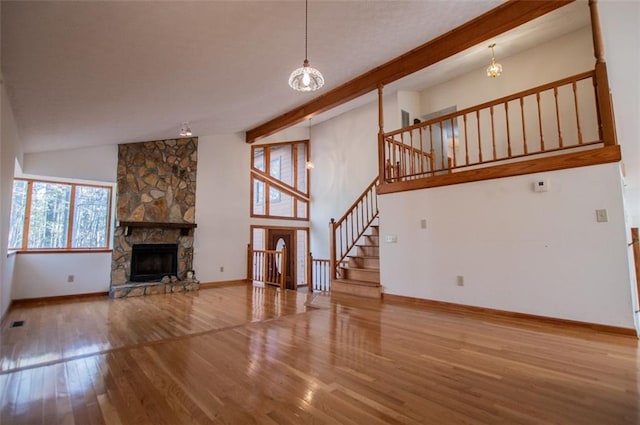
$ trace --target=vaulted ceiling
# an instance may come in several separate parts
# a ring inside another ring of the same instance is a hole
[[[182,122],[189,121],[196,135],[229,133],[245,131],[308,101],[319,93],[296,93],[287,86],[288,75],[304,60],[304,1],[187,1],[156,2],[82,1],[2,1],[2,72],[12,105],[25,152],[32,152],[176,137]],[[309,61],[325,75],[326,85],[322,90],[329,90],[460,25],[500,4],[501,0],[453,1],[333,1],[312,0],[309,4]],[[578,8],[560,10],[536,25],[537,32],[527,26],[503,37],[501,54],[506,55],[585,24],[586,7]],[[488,60],[486,45],[440,64],[440,70],[405,79],[391,89],[420,88],[482,64]]]

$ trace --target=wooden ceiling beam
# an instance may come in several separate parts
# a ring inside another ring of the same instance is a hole
[[[575,0],[547,0],[541,1],[519,0],[510,0],[505,3],[474,19],[432,40],[321,95],[300,106],[246,132],[246,142],[251,143],[306,120],[376,89],[380,83],[385,85],[425,68],[462,51],[568,4]]]

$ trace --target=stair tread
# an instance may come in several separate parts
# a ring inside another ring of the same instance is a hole
[[[356,244],[356,246],[361,247],[377,247],[375,248],[379,247],[379,245],[363,244]]]
[[[373,272],[379,272],[379,268],[365,267],[357,267],[345,266],[341,266],[342,269],[358,271]]]
[[[373,282],[363,281],[351,279],[346,279],[342,278],[340,279],[336,279],[335,282],[340,282],[348,284],[358,285],[362,286],[377,287],[381,286],[379,282]]]

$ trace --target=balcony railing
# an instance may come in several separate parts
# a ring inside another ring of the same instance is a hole
[[[457,171],[516,161],[535,156],[545,156],[604,144],[602,134],[603,130],[597,92],[595,70],[583,73],[439,117],[391,132],[384,133],[380,139],[384,183],[410,180],[452,173]]]

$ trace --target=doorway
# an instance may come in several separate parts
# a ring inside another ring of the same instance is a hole
[[[302,286],[306,286],[308,277],[309,265],[309,227],[295,227],[250,225],[250,231],[251,235],[250,240],[251,249],[258,250],[280,250],[283,243],[286,248],[287,262],[287,267],[285,279],[285,288],[295,290]]]

